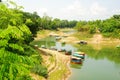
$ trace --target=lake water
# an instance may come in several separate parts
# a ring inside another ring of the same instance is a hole
[[[72,74],[70,78],[68,79],[71,80],[120,80],[120,49],[118,49],[111,47],[112,48],[105,47],[100,50],[96,50],[91,47],[85,46],[81,46],[79,47],[83,47],[79,49],[84,51],[85,53],[86,51],[86,56],[84,61],[82,65],[75,65],[78,66],[77,68],[72,66],[72,65],[71,63],[71,68]],[[84,49],[83,48],[84,48],[86,48]]]
[[[73,47],[72,45],[68,44],[61,44],[60,42],[56,42],[54,38],[49,37],[44,39],[43,40],[34,42],[34,44],[38,44],[39,48],[42,45],[46,45],[47,48],[51,48],[49,47],[53,46],[58,49],[65,49],[69,51],[69,50],[76,51],[82,51],[86,53],[85,60],[84,58],[83,64],[79,65],[76,65],[70,64],[70,69],[71,67],[72,74],[69,79],[70,80],[120,80],[120,48],[117,48],[115,47],[116,45],[107,44],[104,46],[105,45],[100,46],[100,49],[98,49],[94,47],[92,46],[94,45],[81,45],[75,46]],[[98,45],[97,47],[99,47]]]
[[[115,63],[108,60],[107,59],[97,60],[90,58],[87,56],[86,56],[85,60],[80,69],[78,68],[73,68],[71,67],[72,72],[72,76],[68,79],[71,80],[120,80],[120,64],[115,64]]]

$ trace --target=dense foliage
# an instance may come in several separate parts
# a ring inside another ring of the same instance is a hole
[[[22,16],[22,21],[28,26],[34,37],[36,35],[37,31],[45,29],[54,30],[58,30],[60,28],[74,28],[74,27],[79,31],[84,31],[89,33],[92,34],[100,32],[105,36],[107,37],[111,37],[120,38],[120,15],[112,15],[114,16],[110,18],[105,20],[101,20],[87,21],[77,21],[73,20],[71,21],[65,20],[61,20],[57,18],[53,19],[54,18],[47,16],[45,13],[43,17],[40,17],[36,12],[32,13],[26,12],[20,11],[22,12],[18,12],[20,13],[24,16]]]
[[[33,13],[25,12],[19,12],[23,14],[23,17],[22,18],[25,24],[27,25],[34,36],[36,35],[37,31],[45,29],[53,30],[57,30],[59,28],[67,28],[65,27],[69,28],[73,28],[76,24],[78,22],[74,20],[73,21],[63,20],[57,19],[59,18],[51,19],[53,18],[46,15],[46,13],[43,17],[37,16],[39,15],[35,12]]]
[[[47,70],[42,64],[41,65],[42,59],[39,53],[33,48],[28,44],[31,42],[32,36],[31,32],[28,27],[24,24],[24,22],[22,18],[23,16],[20,12],[19,10],[15,9],[11,9],[7,8],[4,4],[0,3],[0,80],[31,80],[30,74],[31,72],[45,77],[47,76]],[[40,67],[36,68],[40,70],[37,72],[33,69],[37,66],[36,65]]]
[[[112,15],[114,16],[108,19],[104,20],[89,21],[88,22],[86,21],[81,21],[77,22],[76,26],[74,27],[79,31],[86,31],[93,34],[94,33],[101,32],[104,36],[109,37],[120,38],[120,15]]]

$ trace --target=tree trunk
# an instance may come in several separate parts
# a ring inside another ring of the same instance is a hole
[[[0,0],[1,3],[3,1],[1,0]]]

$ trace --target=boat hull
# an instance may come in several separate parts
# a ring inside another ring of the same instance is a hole
[[[73,64],[82,64],[82,59],[81,58],[73,57],[75,56],[71,57],[71,61],[69,61]]]

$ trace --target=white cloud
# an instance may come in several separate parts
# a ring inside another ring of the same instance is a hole
[[[52,11],[52,9],[47,7],[48,8],[42,7],[37,6],[37,8],[33,8],[35,9],[31,11],[37,11],[38,14],[42,17],[45,13],[49,16],[53,17],[54,18],[66,19],[71,20],[88,20],[99,19],[103,19],[103,15],[105,19],[108,15],[108,13],[107,8],[106,8],[98,3],[99,2],[94,2],[91,4],[87,3],[87,7],[85,2],[84,4],[83,2],[79,0],[75,0],[74,2],[70,4],[65,6],[65,7],[60,9],[60,8],[56,10],[53,9]]]
[[[90,9],[92,15],[98,15],[98,16],[102,15],[106,15],[107,13],[107,9],[105,7],[101,6],[96,2],[94,3],[93,3]]]
[[[48,9],[46,8],[37,8],[36,10],[39,15],[42,16],[43,16],[43,15],[48,13]]]
[[[84,15],[85,9],[81,4],[79,1],[75,1],[74,3],[68,6],[64,9],[64,11],[69,13],[71,15]]]
[[[90,4],[87,6],[83,4],[85,3],[81,3],[81,1],[80,0],[76,0],[75,2],[74,0],[74,3],[70,5],[69,5],[62,9],[57,13],[60,18],[62,17],[64,19],[78,19],[76,20],[85,19],[83,20],[88,19],[100,19],[104,17],[102,16],[107,16],[108,12],[107,13],[107,8],[105,8],[105,7],[100,5],[98,2],[94,2],[94,3],[90,5]]]
[[[86,10],[80,2],[81,1],[76,0],[74,3],[69,5],[64,8],[62,8],[59,12],[59,16],[62,15],[62,17],[67,19],[68,18],[73,18],[82,16],[86,14]]]

